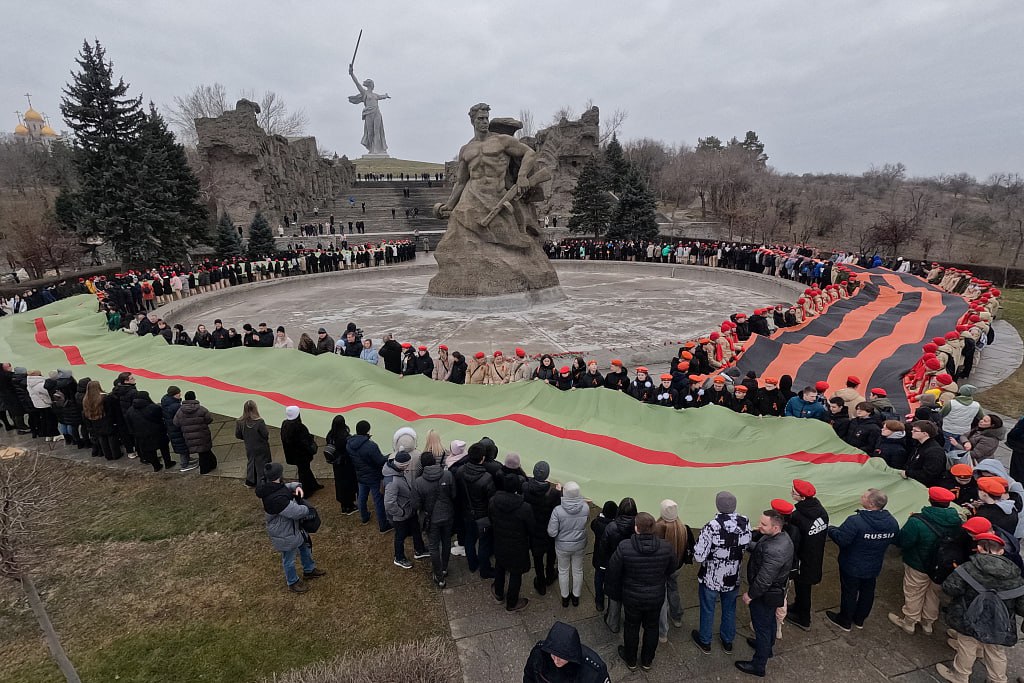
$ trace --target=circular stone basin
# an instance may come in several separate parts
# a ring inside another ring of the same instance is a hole
[[[244,323],[283,325],[295,343],[303,331],[312,336],[322,326],[337,340],[348,322],[355,322],[378,349],[384,333],[394,333],[396,340],[428,345],[433,353],[439,343],[469,356],[478,351],[512,353],[517,346],[532,354],[564,354],[576,352],[597,358],[603,369],[615,357],[629,365],[666,362],[676,355],[678,341],[708,333],[732,313],[794,300],[798,286],[778,279],[723,269],[597,261],[559,261],[555,262],[566,301],[540,305],[526,311],[499,313],[458,313],[420,309],[420,302],[437,267],[421,265],[345,272],[277,280],[238,287],[185,300],[177,316],[172,310],[164,314],[172,322],[181,322],[190,334],[200,322],[212,329],[215,317],[239,331]]]

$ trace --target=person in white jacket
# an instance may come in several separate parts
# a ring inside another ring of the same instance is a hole
[[[571,481],[563,485],[561,503],[553,510],[547,526],[547,534],[555,539],[555,550],[557,562],[560,593],[563,607],[567,607],[571,599],[573,606],[578,606],[583,584],[583,560],[586,543],[589,508],[587,501],[581,497],[579,484]]]
[[[52,400],[44,385],[45,380],[39,370],[33,370],[26,376],[26,386],[34,408],[34,415],[30,416],[30,420],[34,417],[38,426],[38,434],[44,436],[47,442],[55,440],[59,435],[56,418],[52,408]]]

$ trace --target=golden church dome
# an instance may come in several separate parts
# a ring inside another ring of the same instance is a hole
[[[24,120],[27,122],[43,122],[43,118],[41,114],[30,107],[24,115]]]
[[[42,136],[47,137],[56,137],[59,135],[48,125],[44,125],[40,132]]]
[[[28,128],[22,124],[18,124],[14,130],[15,135],[25,136],[29,135],[30,132]]]

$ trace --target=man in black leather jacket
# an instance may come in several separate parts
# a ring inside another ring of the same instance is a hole
[[[753,548],[747,565],[748,591],[742,595],[743,602],[749,606],[752,623],[756,637],[747,641],[755,651],[752,659],[748,661],[739,661],[734,664],[741,672],[764,677],[768,659],[773,656],[772,650],[776,637],[776,621],[775,610],[785,602],[785,590],[793,562],[794,548],[791,537],[783,531],[785,521],[782,515],[773,508],[763,512],[757,530],[763,535]]]

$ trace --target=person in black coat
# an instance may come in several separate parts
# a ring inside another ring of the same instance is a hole
[[[371,426],[366,420],[360,420],[356,426],[356,435],[349,438],[346,444],[346,448],[355,470],[358,489],[357,504],[363,525],[370,521],[370,515],[367,505],[368,496],[373,496],[379,531],[383,533],[392,528],[386,518],[381,487],[383,478],[382,469],[386,460],[379,447],[370,437]]]
[[[855,407],[855,417],[850,420],[849,428],[844,439],[848,444],[863,451],[868,454],[874,453],[877,448],[881,435],[882,417],[876,413],[869,402],[860,402]]]
[[[594,569],[594,584],[595,604],[597,611],[604,613],[605,607],[604,578],[608,558],[600,553],[600,546],[606,529],[617,515],[619,506],[613,501],[609,500],[604,503],[601,513],[591,521],[590,528],[594,536],[592,559],[592,565]]]
[[[811,483],[801,480],[793,480],[791,496],[795,503],[794,510],[789,519],[789,525],[797,532],[799,541],[796,545],[797,551],[791,576],[794,583],[795,599],[788,607],[786,620],[804,630],[810,630],[812,608],[811,603],[812,587],[821,582],[823,570],[823,556],[826,543],[829,517],[827,512],[816,497],[816,489]]]
[[[834,397],[829,400],[827,405],[828,411],[826,416],[826,420],[832,427],[837,436],[845,441],[846,440],[850,430],[851,419],[845,401],[840,397]]]
[[[148,392],[140,391],[135,394],[131,407],[127,412],[125,416],[131,427],[140,461],[152,465],[154,471],[159,471],[165,467],[170,468],[175,465],[169,455],[167,433],[164,426],[162,409],[151,400]],[[158,450],[163,452],[163,462],[162,466],[157,454]]]
[[[598,370],[598,365],[596,360],[589,360],[586,372],[581,373],[575,384],[575,388],[599,388],[604,386],[604,378]]]
[[[531,652],[524,669],[523,676],[524,683],[608,683],[609,677],[607,667],[599,655],[590,648],[582,644],[576,628],[568,624],[558,621],[550,629],[545,640],[538,642]]]
[[[357,511],[356,496],[358,486],[355,468],[347,451],[347,443],[350,436],[350,431],[343,415],[337,415],[333,418],[331,428],[325,438],[326,444],[333,447],[334,451],[333,457],[327,459],[333,469],[336,493],[336,499],[340,504],[342,514],[350,515]],[[325,447],[325,457],[327,451]]]
[[[533,470],[533,478],[527,480],[523,487],[523,499],[530,507],[534,516],[534,524],[531,539],[531,551],[535,575],[533,585],[538,595],[546,595],[546,587],[557,581],[556,560],[554,539],[547,534],[547,528],[552,512],[561,503],[561,490],[549,481],[550,467],[545,461],[538,461]]]
[[[907,450],[906,425],[898,420],[887,420],[883,422],[877,447],[872,455],[882,458],[889,467],[902,470],[906,467],[907,459]]]
[[[311,469],[311,463],[316,451],[315,441],[307,428],[301,421],[300,410],[297,406],[288,406],[285,411],[286,418],[281,427],[281,440],[286,462],[297,467],[297,474],[306,498],[324,487],[317,480]]]
[[[68,440],[79,448],[84,448],[92,446],[82,431],[82,419],[80,407],[75,398],[78,388],[78,383],[74,378],[70,370],[59,369],[53,386],[53,390],[50,394],[54,409],[58,416],[58,421],[68,428]]]
[[[630,381],[627,373],[620,360],[616,359],[611,361],[611,366],[609,371],[604,378],[604,387],[623,392],[627,391]]]
[[[116,421],[120,418],[120,410],[116,398],[109,394],[102,394],[99,382],[95,381],[88,381],[82,400],[82,411],[90,436],[96,447],[93,453],[93,457],[103,456],[108,460],[114,460],[121,457],[121,452]]]
[[[161,399],[160,405],[165,428],[171,447],[181,458],[181,471],[189,471],[195,468],[190,462],[190,456],[188,447],[180,427],[174,424],[174,417],[182,405],[181,391],[179,387],[173,385],[168,388],[167,392]]]
[[[513,477],[504,479],[502,488],[490,500],[488,510],[494,541],[495,577],[490,590],[496,601],[505,603],[507,611],[521,611],[528,603],[528,599],[520,597],[522,576],[530,568],[530,542],[534,521],[533,512],[520,495],[515,492],[516,483]]]
[[[429,353],[428,348],[424,345],[420,345],[417,349],[414,364],[416,374],[422,375],[429,379],[432,378],[434,367],[434,362]]]
[[[10,363],[4,362],[0,368],[0,404],[11,418],[11,426],[7,429],[16,429],[20,435],[30,432],[25,420],[26,412],[22,406],[15,388],[13,378],[13,369]],[[6,426],[7,419],[5,415],[4,421]]]
[[[777,633],[776,609],[785,603],[785,592],[794,558],[794,548],[790,535],[782,530],[785,524],[783,515],[771,508],[762,513],[758,529],[762,536],[751,552],[747,565],[748,590],[741,598],[749,607],[755,638],[747,641],[755,650],[752,660],[735,662],[735,666],[744,673],[764,676],[767,663],[772,656]]]
[[[129,458],[135,458],[136,447],[131,425],[128,420],[124,419],[131,407],[137,391],[135,384],[135,377],[129,372],[122,372],[118,376],[110,393],[118,402],[120,412],[117,420],[119,440],[124,446]]]
[[[609,598],[619,600],[625,610],[623,645],[617,650],[631,671],[637,667],[637,651],[640,650],[639,663],[646,669],[652,665],[658,644],[659,632],[659,618],[666,594],[666,581],[677,567],[675,552],[670,544],[654,535],[655,520],[649,513],[638,513],[634,521],[635,535],[620,542],[609,560],[605,580],[605,589]],[[641,625],[643,629],[642,647],[640,635]]]
[[[765,386],[758,389],[754,396],[754,402],[757,410],[757,414],[763,416],[782,416],[788,399],[778,387],[775,378],[771,377],[764,377],[763,379]]]
[[[619,504],[616,516],[608,525],[599,543],[595,545],[595,558],[600,552],[600,566],[604,568],[605,581],[607,585],[607,569],[609,561],[621,541],[631,537],[635,532],[635,518],[638,513],[637,506],[633,498],[622,498]],[[618,633],[620,628],[621,614],[621,598],[609,593],[605,584],[605,592],[608,599],[608,606],[605,616],[605,623],[613,633]]]
[[[912,478],[920,482],[926,487],[939,486],[946,469],[947,458],[942,444],[937,440],[938,431],[934,424],[929,421],[918,420],[911,423],[911,438],[915,443],[914,451],[909,458],[905,470],[900,474],[905,478]]]
[[[455,351],[451,354],[453,361],[452,366],[447,381],[454,384],[463,385],[466,381],[466,374],[468,369],[468,365],[463,355],[459,351]]]
[[[457,505],[463,512],[464,536],[467,563],[471,573],[479,570],[481,578],[494,578],[494,571],[490,562],[493,549],[493,538],[490,527],[487,523],[489,503],[496,491],[496,481],[493,474],[485,467],[486,449],[484,445],[478,442],[470,446],[464,463],[459,466],[456,473]]]

